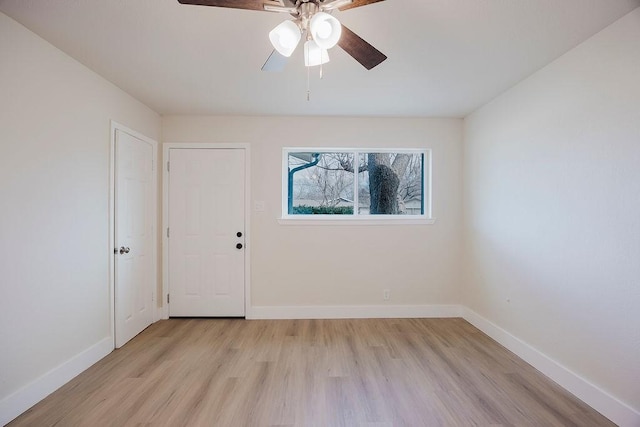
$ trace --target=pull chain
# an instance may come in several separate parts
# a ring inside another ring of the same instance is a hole
[[[310,101],[310,93],[311,95],[310,86],[310,68],[312,67],[306,67],[307,69],[307,101]]]

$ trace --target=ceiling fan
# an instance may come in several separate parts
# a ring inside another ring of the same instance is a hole
[[[306,39],[304,45],[305,66],[309,67],[323,64],[329,61],[328,50],[337,44],[346,52],[368,70],[372,69],[387,59],[385,55],[342,24],[330,14],[335,10],[342,11],[375,3],[385,0],[177,0],[182,4],[221,7],[262,11],[286,13],[292,16],[293,20],[286,20],[273,29],[269,34],[274,50],[261,69],[265,71],[279,71],[283,69],[286,62],[298,45],[303,35]]]

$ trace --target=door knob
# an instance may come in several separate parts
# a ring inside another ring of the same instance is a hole
[[[130,252],[130,248],[128,247],[121,246],[119,250],[119,253],[122,254],[128,253]]]
[[[239,242],[236,246],[237,249],[242,249],[243,245],[240,243]]]

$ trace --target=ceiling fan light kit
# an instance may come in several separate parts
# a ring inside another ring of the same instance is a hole
[[[320,11],[318,4],[310,0],[299,4],[294,15],[295,20],[286,20],[273,29],[270,33],[270,40],[273,46],[278,52],[287,57],[291,55],[299,43],[302,34],[306,32],[306,41],[304,47],[305,66],[310,67],[324,64],[329,61],[328,50],[336,45],[341,38],[342,27],[339,21],[328,13]],[[273,11],[273,6],[268,9]],[[291,45],[295,39],[295,45]]]

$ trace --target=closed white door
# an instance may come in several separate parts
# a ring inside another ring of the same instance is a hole
[[[243,317],[245,313],[245,229],[245,149],[169,149],[169,252],[169,315],[176,317]]]
[[[151,324],[153,320],[153,272],[154,264],[152,258],[153,251],[152,244],[154,206],[153,205],[153,147],[149,143],[116,129],[115,156],[115,248],[114,252],[115,262],[115,335],[116,347],[120,347]]]

